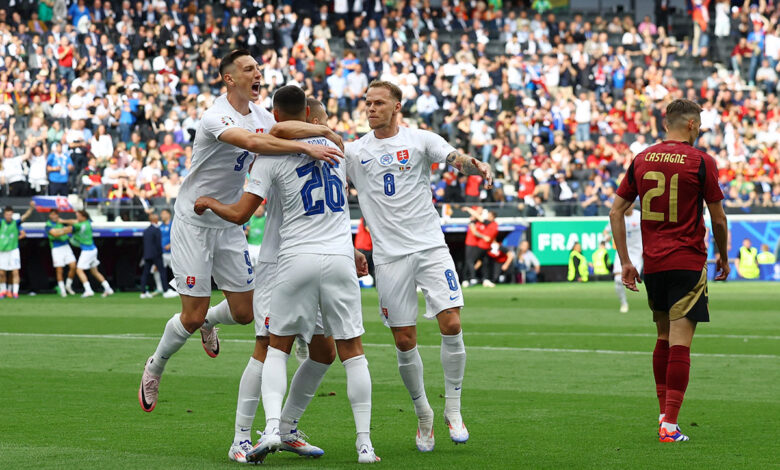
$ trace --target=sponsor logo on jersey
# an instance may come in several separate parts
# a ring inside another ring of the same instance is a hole
[[[385,318],[386,320],[388,317],[388,312],[387,308],[382,307],[381,310],[382,314]]]
[[[380,165],[384,166],[388,166],[393,163],[393,159],[392,155],[388,153],[389,154],[384,154],[379,157],[379,161]]]
[[[397,154],[397,159],[400,164],[405,165],[409,160],[409,151],[405,149],[404,150],[398,151]]]
[[[232,117],[228,116],[222,116],[221,118],[221,122],[226,126],[235,125],[235,122]]]
[[[268,329],[270,324],[270,317],[268,316],[266,316],[264,323],[265,328]]]
[[[187,287],[191,289],[192,288],[195,286],[196,282],[196,278],[193,276],[187,276],[186,279],[186,283]]]

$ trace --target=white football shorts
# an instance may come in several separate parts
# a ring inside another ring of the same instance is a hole
[[[194,226],[179,218],[171,230],[171,261],[177,290],[180,294],[196,297],[211,297],[211,278],[213,277],[219,289],[230,292],[244,292],[254,289],[255,273],[250,259],[246,241],[242,228],[238,225],[226,228],[214,228]]]
[[[98,259],[98,249],[88,250],[84,250],[82,249],[79,256],[77,264],[77,268],[83,270],[88,270],[94,267],[97,267],[100,263]]]
[[[172,257],[170,252],[165,253],[165,251],[162,256],[163,258],[163,263],[164,267],[169,268],[171,267],[171,261]]]
[[[21,269],[20,250],[17,248],[9,251],[4,251],[0,252],[0,271],[12,271]]]
[[[643,273],[643,257],[642,252],[638,253],[629,251],[629,257],[632,263],[635,267],[640,275]],[[622,267],[619,256],[616,253],[615,258],[613,265],[613,274],[618,275],[622,275]]]
[[[438,247],[410,254],[393,261],[375,266],[376,284],[379,298],[380,316],[387,327],[399,327],[416,325],[418,313],[418,299],[416,287],[421,287],[426,303],[425,319],[433,319],[444,310],[464,305],[459,279],[449,250],[445,247]]]
[[[57,247],[53,247],[51,250],[53,265],[55,267],[63,267],[76,262],[75,256],[69,244],[65,244]]]
[[[268,315],[270,310],[271,294],[275,284],[276,280],[277,263],[267,263],[258,263],[255,269],[256,274],[255,285],[256,285],[253,298],[253,306],[255,322],[255,328],[256,336],[261,337],[270,335],[268,319]],[[313,335],[323,335],[324,331],[321,314],[317,308],[316,323]]]
[[[248,244],[248,249],[251,261],[252,261],[253,265],[253,266],[257,266],[259,264],[258,261],[261,246],[260,245],[256,245]]]
[[[364,333],[360,295],[360,289],[357,278],[354,259],[345,255],[291,254],[279,256],[276,279],[271,295],[270,312],[267,322],[270,332],[278,336],[288,336],[297,335],[309,343],[317,328],[318,305],[322,313],[322,322],[325,336],[332,336],[336,340],[344,340],[359,337]]]

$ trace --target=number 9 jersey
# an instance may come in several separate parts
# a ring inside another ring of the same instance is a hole
[[[618,189],[617,194],[627,201],[632,201],[639,195],[641,204],[641,223],[644,258],[644,270],[647,274],[672,270],[684,270],[701,271],[705,264],[707,254],[704,241],[705,229],[703,221],[704,203],[713,203],[723,200],[723,195],[718,184],[718,170],[714,158],[685,142],[673,141],[664,141],[646,149],[635,157]]]
[[[342,164],[331,165],[303,154],[274,157],[262,156],[256,160],[250,173],[250,180],[245,191],[266,199],[271,192],[281,205],[282,223],[279,231],[281,239],[278,256],[293,254],[311,254],[344,255],[354,259],[349,213],[345,193],[345,172]],[[307,143],[337,147],[333,143],[323,137],[298,139]]]
[[[212,197],[225,204],[232,204],[238,201],[242,194],[246,175],[255,155],[243,149],[219,140],[219,136],[225,131],[231,128],[242,128],[254,133],[267,133],[275,123],[273,115],[254,103],[249,103],[250,113],[245,116],[241,115],[228,101],[226,95],[221,95],[215,100],[213,105],[204,112],[198,125],[193,145],[191,168],[184,180],[175,204],[175,216],[192,225],[211,228],[226,228],[235,225],[224,220],[209,210],[201,216],[196,215],[193,208],[196,199],[201,196]]]

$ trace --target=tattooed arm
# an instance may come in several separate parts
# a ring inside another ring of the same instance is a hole
[[[485,186],[488,190],[492,187],[493,181],[492,171],[489,165],[469,156],[456,151],[449,153],[446,160],[448,164],[464,174],[471,175],[479,175],[483,177],[485,182]]]

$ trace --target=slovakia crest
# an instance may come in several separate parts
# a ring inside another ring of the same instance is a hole
[[[379,157],[379,163],[383,166],[388,166],[393,163],[393,159],[392,155],[388,153],[389,154],[384,154]]]
[[[265,328],[268,329],[270,324],[270,316],[266,316],[264,323]]]
[[[387,308],[382,307],[384,308],[381,309],[382,313],[386,320],[388,317],[388,312]]]
[[[405,149],[404,150],[398,151],[397,154],[397,159],[400,164],[405,165],[409,160],[409,151]]]
[[[187,287],[191,289],[195,286],[196,282],[196,278],[193,276],[187,276],[186,279],[186,283]]]

